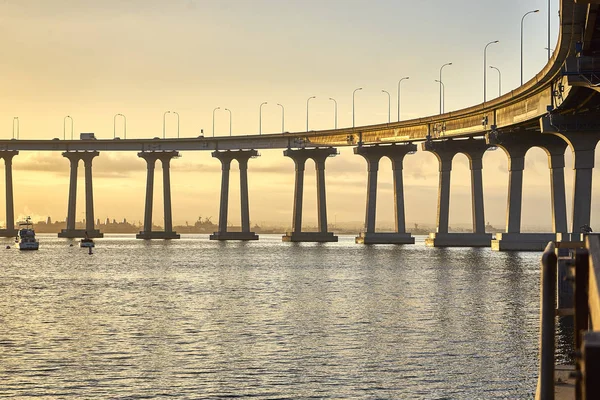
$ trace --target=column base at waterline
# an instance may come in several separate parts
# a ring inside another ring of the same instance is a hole
[[[549,242],[556,240],[556,233],[496,233],[495,238],[491,243],[492,250],[497,251],[543,251]]]
[[[18,233],[18,230],[14,229],[0,229],[0,237],[16,237]]]
[[[148,240],[157,239],[180,239],[180,235],[175,232],[155,231],[145,232],[147,231],[141,231],[137,234],[136,235],[136,239],[144,239]]]
[[[94,230],[76,229],[72,230],[68,229],[62,229],[58,234],[58,238],[85,238],[87,233],[87,238],[102,238],[105,236],[98,230]]]
[[[415,238],[411,236],[411,233],[382,232],[361,232],[359,236],[355,237],[355,243],[360,244],[415,244]]]
[[[337,242],[339,238],[331,232],[287,232],[282,238],[282,242]]]
[[[243,241],[258,240],[259,236],[254,232],[215,232],[209,236],[209,240],[221,240],[219,241],[228,240],[238,240]]]
[[[425,239],[426,246],[431,247],[489,247],[492,239],[492,234],[468,233],[430,233],[428,238]]]

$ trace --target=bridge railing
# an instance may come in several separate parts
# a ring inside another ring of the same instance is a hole
[[[574,318],[574,357],[576,361],[572,375],[575,379],[575,387],[574,398],[583,400],[600,399],[600,234],[587,234],[584,242],[558,243],[550,242],[543,253],[541,262],[540,293],[540,363],[536,399],[544,400],[555,398],[555,348],[556,316],[573,314]],[[566,278],[573,286],[573,312],[567,312],[563,309],[557,309],[557,289],[562,283],[557,280],[559,268],[559,248],[570,247],[574,250],[569,274]]]

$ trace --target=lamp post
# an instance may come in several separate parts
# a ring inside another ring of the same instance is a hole
[[[333,98],[329,98],[330,101],[331,99],[334,103],[334,129],[337,129],[337,101]]]
[[[213,113],[212,134],[213,138],[215,135],[215,111],[221,108],[219,107],[217,107],[213,109]]]
[[[118,113],[114,115],[113,122],[114,134],[113,138],[116,138],[116,120],[117,116],[119,116],[123,117],[124,127],[124,139],[126,139],[126,119],[125,115],[121,114],[122,113]]]
[[[440,87],[442,92],[442,96],[445,96],[445,87],[442,81],[438,80],[436,80],[434,81],[440,84]],[[440,114],[443,113],[443,109],[440,113]]]
[[[548,48],[547,46],[548,52],[548,58],[549,60],[551,56],[550,36],[551,16],[551,0],[548,0],[548,27],[547,38]]]
[[[263,134],[262,133],[262,106],[268,103],[266,102],[264,102],[260,104],[259,111],[259,135]]]
[[[316,98],[316,96],[312,96],[307,99],[306,116],[306,129],[307,133],[309,129],[309,101],[312,99]]]
[[[15,138],[15,125],[16,127],[16,138],[18,141],[19,137],[19,118],[20,117],[16,116],[14,117],[13,118],[13,138]]]
[[[539,9],[535,9],[537,10],[530,11],[524,14],[521,20],[521,85],[523,85],[523,30],[524,20],[526,16],[530,14],[539,12]],[[547,46],[550,47],[550,45]]]
[[[73,120],[71,116],[68,115],[64,117],[63,122],[63,140],[67,139],[66,138],[66,122],[67,118],[70,119],[71,125],[71,140],[73,140]]]
[[[224,110],[229,112],[229,131],[231,137],[232,135],[232,113],[230,109],[226,108]]]
[[[484,48],[484,71],[483,94],[484,99],[483,100],[484,104],[486,101],[486,83],[487,73],[486,75],[487,69],[487,61],[486,59],[487,49],[489,45],[494,44],[500,42],[497,40],[485,44],[487,45]]]
[[[165,111],[163,115],[163,139],[165,139],[166,135],[166,114],[171,113],[171,111]]]
[[[391,101],[391,97],[389,92],[385,90],[382,90],[382,92],[387,94],[388,98],[388,123],[392,122],[391,121],[390,119]]]
[[[284,106],[282,104],[278,103],[276,104],[279,105],[281,107],[282,111],[282,133],[285,132],[284,125]]]
[[[501,94],[501,70],[494,66],[490,66],[491,69],[494,69],[498,71],[499,79],[499,87],[498,95],[500,98]]]
[[[180,134],[180,120],[179,113],[174,111],[173,112],[171,112],[177,116],[177,138],[179,138]]]
[[[441,115],[444,111],[444,97],[442,87],[443,83],[442,78],[442,71],[445,66],[449,66],[452,65],[452,61],[448,63],[444,64],[440,67],[439,80],[438,82],[440,83],[440,113]]]
[[[360,87],[362,88],[358,88],[353,91],[352,102],[352,111],[353,129],[355,126],[355,95],[356,91],[362,90],[364,88]]]
[[[407,80],[410,78],[408,77],[409,76],[401,78],[398,82],[398,123],[400,120],[400,91],[401,83],[403,80]]]

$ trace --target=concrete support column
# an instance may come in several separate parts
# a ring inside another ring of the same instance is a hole
[[[166,233],[173,233],[172,220],[171,191],[170,176],[170,158],[164,157],[161,158],[163,173],[163,186],[164,208],[164,222],[165,224],[164,229]]]
[[[288,149],[284,151],[284,155],[291,158],[294,162],[296,167],[295,172],[296,176],[294,194],[294,205],[292,227],[292,231],[287,233],[282,238],[283,241],[292,242],[328,242],[337,241],[337,237],[328,231],[327,220],[326,194],[325,179],[325,162],[328,157],[337,154],[337,150],[333,148],[316,148],[314,149],[300,149],[296,150]],[[309,157],[315,161],[316,174],[318,217],[318,232],[302,232],[302,223],[303,189],[305,162]]]
[[[437,226],[436,233],[448,233],[449,229],[449,218],[450,196],[450,185],[452,165],[452,158],[454,154],[443,156],[438,155],[439,167],[439,183],[438,196],[437,219]]]
[[[63,156],[69,159],[70,163],[70,180],[68,210],[67,223],[67,227],[58,234],[59,237],[70,238],[81,238],[85,237],[94,238],[100,238],[104,236],[99,230],[95,229],[95,224],[93,194],[93,189],[92,160],[100,154],[96,151],[84,151],[82,152],[64,152]],[[86,207],[86,211],[85,215],[86,225],[85,229],[76,229],[76,206],[77,184],[77,173],[79,160],[83,160],[84,166]]]
[[[78,157],[66,156],[67,153],[63,153],[63,156],[68,157],[70,161],[70,174],[69,197],[68,202],[67,225],[67,230],[75,230],[76,214],[76,206],[77,184],[77,174],[79,159]]]
[[[301,232],[302,228],[303,199],[303,189],[306,158],[294,158],[295,168],[295,177],[294,196],[293,211],[292,230],[295,234]]]
[[[220,205],[218,231],[209,236],[211,240],[258,240],[258,235],[250,231],[249,193],[248,186],[248,162],[250,158],[259,156],[257,150],[240,150],[238,151],[213,151],[212,156],[220,160],[222,167],[222,175]],[[229,182],[231,163],[232,160],[237,160],[239,165],[240,177],[241,231],[228,232],[227,228],[229,189]]]
[[[581,228],[585,225],[590,225],[591,217],[592,183],[592,173],[594,165],[594,148],[590,149],[575,150],[574,170],[575,168],[574,182],[573,211],[572,232],[577,233],[581,232]]]
[[[12,167],[12,161],[14,156],[18,155],[19,151],[5,150],[0,152],[0,158],[3,158],[5,163],[5,184],[6,206],[6,225],[5,229],[0,229],[0,237],[15,237],[18,231],[15,227],[14,210],[13,182]]]
[[[469,160],[471,175],[472,203],[472,216],[473,232],[482,234],[485,233],[484,195],[483,194],[482,167],[483,169],[482,160],[483,154],[469,154]]]
[[[394,188],[394,201],[395,223],[395,227],[396,233],[405,233],[406,231],[404,198],[403,181],[403,163],[404,155],[396,157],[392,157],[393,184]]]
[[[148,155],[144,157],[147,163],[147,176],[146,191],[145,202],[144,225],[144,232],[148,233],[152,231],[153,197],[154,175],[155,170],[156,156]]]
[[[231,160],[229,159],[221,159],[222,167],[222,176],[221,185],[220,202],[219,221],[218,226],[219,228],[219,232],[227,232],[228,205],[229,183],[230,168]]]
[[[242,232],[250,232],[249,202],[248,183],[248,159],[238,159],[239,166],[240,184],[241,217],[241,224]]]
[[[327,218],[326,195],[325,182],[325,158],[315,160],[315,166],[317,175],[316,180],[317,188],[317,192],[318,222],[319,232],[323,233],[327,233],[328,229]]]
[[[19,152],[14,152],[10,155],[6,154],[3,157],[5,161],[5,169],[6,201],[6,232],[15,231],[14,210],[13,183],[12,172],[12,158]]]
[[[368,167],[367,192],[366,206],[365,225],[364,224],[365,233],[374,233],[376,226],[376,217],[377,195],[377,186],[379,163],[380,157],[365,157],[367,161]]]
[[[509,161],[509,189],[507,209],[506,233],[519,233],[521,224],[522,196],[524,162],[524,155],[514,156],[511,155]]]
[[[179,239],[180,235],[173,231],[172,216],[170,169],[170,159],[180,156],[177,151],[149,151],[138,153],[138,157],[143,158],[147,164],[147,177],[145,202],[144,224],[143,229],[135,236],[139,239]],[[164,231],[152,231],[153,223],[153,213],[154,179],[156,163],[159,158],[161,161],[163,176],[163,193],[164,215]]]
[[[564,161],[564,148],[561,154],[555,154],[549,155],[549,162],[551,185],[552,220],[553,227],[553,231],[559,233],[568,233],[566,207],[566,197],[564,171],[565,162]]]
[[[86,206],[86,231],[90,232],[94,230],[94,225],[95,221],[94,216],[93,191],[92,178],[92,160],[95,155],[85,156],[83,159],[84,163],[85,175],[85,184]]]

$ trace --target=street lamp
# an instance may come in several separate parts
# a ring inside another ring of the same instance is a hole
[[[221,108],[219,107],[217,107],[213,109],[213,119],[212,123],[213,121],[212,128],[212,135],[214,138],[215,134],[214,136],[215,130],[215,111]]]
[[[116,120],[117,116],[119,116],[123,117],[124,129],[124,139],[126,139],[126,118],[123,114],[119,113],[114,115],[113,122],[114,134],[113,138],[116,138]]]
[[[487,69],[487,59],[486,61],[487,48],[489,45],[494,44],[500,42],[497,40],[495,41],[494,41],[487,43],[484,49],[484,78],[483,89],[484,99],[483,101],[485,104],[486,100],[486,81],[487,73],[486,75]]]
[[[434,81],[440,84],[440,88],[442,92],[442,96],[445,96],[445,87],[442,81],[438,80],[436,80]],[[439,113],[441,114],[443,110]]]
[[[309,123],[309,101],[312,99],[316,98],[316,96],[312,96],[307,99],[307,104],[306,111],[307,109],[306,116],[307,116],[306,121],[306,130],[308,133]]]
[[[408,76],[400,79],[398,83],[398,123],[400,120],[400,85],[403,80],[408,80],[409,78]]]
[[[501,94],[501,72],[498,68],[494,66],[490,66],[491,69],[494,69],[498,71],[499,77],[499,93],[498,95],[500,98]]]
[[[226,108],[224,110],[229,112],[229,126],[230,136],[232,136],[232,113],[230,109]]]
[[[276,104],[279,105],[281,107],[282,111],[282,133],[285,132],[284,125],[284,106],[282,104],[278,103]]]
[[[444,103],[442,85],[443,85],[442,80],[442,71],[445,66],[449,66],[452,65],[452,62],[448,62],[450,63],[443,64],[440,68],[439,78],[440,88],[440,114],[444,113],[443,112],[444,106],[446,104],[442,104]]]
[[[171,112],[177,116],[177,138],[179,138],[180,134],[180,120],[179,113],[174,111],[173,112]]]
[[[330,101],[331,99],[334,103],[334,129],[337,129],[337,101],[333,98],[329,98]]]
[[[551,56],[550,43],[550,36],[551,16],[551,0],[548,0],[548,24],[547,28],[548,28],[547,36],[548,48],[547,46],[548,52],[548,58],[549,60]]]
[[[523,85],[523,28],[524,18],[528,15],[530,14],[539,12],[539,9],[535,9],[537,10],[530,11],[524,14],[521,20],[521,85]],[[550,47],[550,45],[547,46]]]
[[[259,111],[259,135],[263,134],[262,133],[262,106],[268,103],[266,102],[264,102],[260,104]]]
[[[166,115],[167,113],[171,113],[171,111],[165,111],[163,115],[163,139],[165,139],[166,129]]]
[[[352,113],[353,125],[353,129],[355,126],[355,95],[356,91],[362,90],[364,88],[360,87],[362,88],[358,88],[353,91],[352,102]]]
[[[391,97],[389,92],[385,90],[382,90],[382,92],[387,94],[388,98],[388,123],[390,123],[390,119],[391,101]]]
[[[68,115],[64,117],[63,122],[63,140],[67,139],[66,138],[66,122],[67,118],[70,119],[71,125],[71,140],[73,140],[73,120],[71,116]]]
[[[13,138],[15,138],[15,122],[16,124],[16,139],[19,139],[19,117],[13,117]]]

